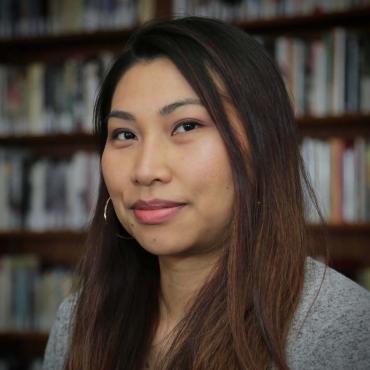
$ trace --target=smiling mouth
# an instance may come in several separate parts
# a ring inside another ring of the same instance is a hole
[[[155,224],[159,224],[168,221],[177,215],[181,210],[181,209],[185,207],[185,204],[180,204],[176,206],[164,208],[152,209],[134,209],[133,212],[135,216],[139,223],[146,224],[154,225]]]

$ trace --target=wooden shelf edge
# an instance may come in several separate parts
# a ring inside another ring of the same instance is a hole
[[[303,127],[306,126],[335,125],[353,125],[353,124],[370,126],[370,112],[368,113],[346,113],[339,115],[329,115],[320,117],[310,116],[305,116],[297,117],[296,120],[297,124]]]
[[[10,331],[8,332],[0,332],[0,353],[1,357],[16,356],[22,359],[30,359],[36,357],[43,357],[47,342],[49,333],[27,332],[22,332]]]
[[[300,132],[303,136],[311,137],[326,138],[332,137],[353,138],[358,136],[369,137],[370,135],[370,113],[345,113],[342,115],[330,115],[321,117],[305,116],[295,118]]]
[[[370,5],[361,5],[344,10],[329,12],[320,12],[316,11],[311,14],[272,17],[267,19],[246,20],[232,23],[236,26],[250,32],[263,33],[268,33],[288,30],[292,28],[323,27],[327,28],[342,24],[348,26],[349,21],[357,26],[362,23],[368,26],[368,22],[370,15]],[[14,48],[25,47],[29,49],[33,47],[55,47],[55,44],[61,45],[65,48],[70,47],[76,44],[87,43],[105,42],[110,43],[118,42],[122,43],[122,39],[127,39],[132,32],[140,26],[140,23],[128,28],[96,30],[92,31],[68,32],[57,34],[34,36],[24,36],[9,38],[0,38],[0,50],[10,47]],[[168,18],[166,16],[161,18]]]
[[[10,46],[13,48],[27,46],[28,48],[32,45],[38,47],[47,47],[52,46],[56,43],[65,47],[72,46],[76,44],[87,43],[92,43],[108,41],[111,42],[117,41],[122,42],[123,39],[127,39],[129,35],[139,26],[137,25],[130,28],[110,29],[89,31],[73,32],[64,32],[56,34],[48,34],[37,36],[22,36],[11,38],[0,38],[0,49]]]
[[[44,232],[22,231],[2,231],[0,234],[0,255],[37,255],[43,267],[49,267],[57,265],[63,266],[74,269],[86,250],[87,244],[87,231],[50,231]]]
[[[50,333],[46,332],[32,331],[12,331],[14,330],[6,331],[1,331],[0,329],[0,341],[7,340],[17,340],[30,341],[28,340],[37,341],[46,341]]]
[[[293,31],[302,30],[312,27],[316,30],[321,29],[326,29],[338,26],[349,26],[360,27],[362,26],[369,27],[370,10],[370,5],[360,5],[346,10],[342,10],[330,12],[320,12],[316,11],[312,14],[308,14],[292,16],[288,16],[272,17],[268,19],[259,19],[246,21],[234,22],[234,25],[245,30],[246,32],[261,34],[274,34],[289,33]]]
[[[87,145],[93,147],[97,145],[96,141],[96,137],[91,133],[76,132],[78,133],[72,133],[66,134],[62,133],[54,134],[42,134],[34,135],[30,134],[24,135],[6,135],[0,136],[0,146],[22,146],[24,145],[37,147],[41,145],[56,145],[73,146],[80,145],[85,147]]]
[[[0,240],[4,240],[8,239],[17,240],[25,239],[29,240],[48,239],[81,239],[86,237],[88,231],[84,230],[77,231],[71,230],[62,230],[40,231],[18,230],[11,230],[7,231],[0,231]]]
[[[339,224],[327,223],[326,225],[316,224],[309,224],[309,228],[313,231],[317,231],[321,230],[325,228],[330,232],[344,232],[348,233],[357,232],[363,232],[370,233],[370,222],[365,222],[363,223],[343,223]]]

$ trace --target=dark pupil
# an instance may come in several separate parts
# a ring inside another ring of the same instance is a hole
[[[124,135],[125,139],[132,139],[133,138],[133,134],[130,132],[124,132]]]
[[[186,131],[190,130],[194,128],[194,123],[188,122],[190,123],[184,123],[184,126],[183,124],[185,131]]]

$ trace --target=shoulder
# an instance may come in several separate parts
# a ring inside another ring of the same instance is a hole
[[[64,362],[69,348],[69,336],[72,328],[73,320],[72,320],[74,308],[78,297],[77,292],[68,296],[61,304],[58,309],[55,320],[50,332],[44,356],[43,367],[44,370],[62,370],[64,366]]]
[[[296,312],[288,339],[288,359],[293,369],[303,368],[308,369],[363,369],[370,364],[370,292],[360,286],[340,273],[318,261],[308,257],[306,264],[304,288],[300,303]]]

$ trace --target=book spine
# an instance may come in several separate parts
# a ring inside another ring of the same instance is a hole
[[[345,51],[346,39],[346,30],[340,28],[336,28],[333,33],[334,43],[333,75],[332,102],[332,112],[335,114],[343,114],[345,109],[345,75],[346,55]]]
[[[62,300],[71,293],[73,278],[72,272],[66,268],[59,267],[44,271],[41,270],[40,258],[33,254],[25,254],[23,255],[4,255],[0,257],[0,331],[35,331],[48,332],[51,326],[54,321],[56,312]]]
[[[343,171],[342,160],[344,149],[344,143],[342,139],[334,138],[330,139],[331,151],[331,168],[332,166],[331,176],[331,222],[339,224],[343,222],[342,209],[343,187]]]
[[[355,207],[355,200],[356,196],[355,192],[356,188],[355,181],[355,165],[353,144],[353,140],[346,140],[346,146],[345,150],[343,154],[343,206],[342,210],[343,214],[343,218],[345,222],[356,222]]]
[[[370,44],[368,40],[368,36],[366,34],[362,34],[361,37],[360,65],[360,108],[361,112],[366,113],[370,113]]]
[[[345,73],[346,77],[345,86],[345,110],[348,112],[359,112],[360,88],[360,60],[359,55],[360,55],[358,35],[353,32],[349,32],[347,37],[346,50],[346,54]]]

